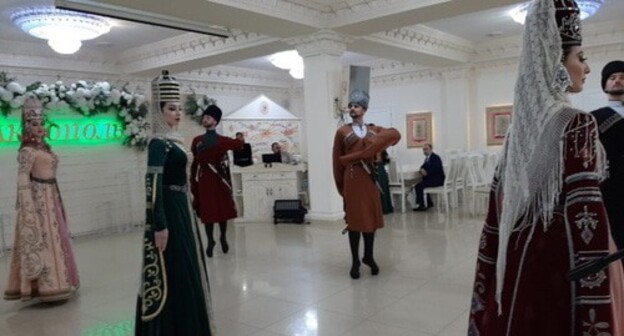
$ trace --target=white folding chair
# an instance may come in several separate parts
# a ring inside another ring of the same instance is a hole
[[[457,156],[456,165],[455,177],[452,182],[453,192],[453,197],[452,201],[453,207],[458,207],[459,201],[459,193],[461,192],[462,197],[461,198],[462,202],[464,202],[466,193],[465,194],[467,176],[468,158],[466,154],[461,154]]]
[[[401,212],[406,212],[406,200],[408,196],[410,191],[406,188],[405,183],[404,177],[401,164],[395,159],[391,159],[390,163],[388,164],[389,172],[388,171],[389,179],[389,187],[392,200],[394,204],[394,195],[399,195],[401,199]]]
[[[483,164],[484,159],[484,155],[480,154],[473,154],[468,158],[467,165],[467,178],[468,176],[467,187],[469,190],[471,199],[470,202],[470,211],[473,216],[476,214],[477,204],[480,200],[489,196],[489,188],[490,182],[485,179]]]
[[[427,195],[433,194],[436,195],[436,200],[439,205],[440,198],[440,194],[444,200],[445,204],[445,209],[448,214],[449,210],[449,201],[453,198],[452,194],[454,191],[453,187],[454,181],[456,177],[457,163],[456,164],[457,158],[456,156],[450,156],[448,160],[448,169],[445,173],[446,176],[444,184],[442,186],[427,188],[424,189],[424,197],[425,207],[429,205],[426,204],[427,200]]]

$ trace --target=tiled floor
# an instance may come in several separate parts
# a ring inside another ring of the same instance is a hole
[[[374,278],[366,266],[361,267],[362,276],[358,281],[349,278],[350,259],[347,236],[339,234],[344,227],[341,223],[313,222],[309,225],[259,223],[235,224],[229,226],[230,253],[223,255],[217,245],[214,258],[208,261],[218,335],[223,336],[335,336],[388,336],[465,335],[477,246],[482,220],[463,215],[446,215],[432,211],[425,213],[394,214],[386,216],[386,227],[377,232],[375,256],[382,272]],[[58,305],[0,301],[0,335],[32,336],[132,335],[135,299],[139,283],[140,251],[141,232],[134,232],[123,235],[77,239],[74,245],[82,283],[80,295],[66,303]],[[0,259],[0,284],[6,282],[8,258]]]

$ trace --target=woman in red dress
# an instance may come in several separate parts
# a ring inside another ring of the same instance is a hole
[[[604,150],[599,142],[595,118],[570,106],[565,92],[581,92],[588,69],[581,45],[580,12],[574,0],[533,0],[525,24],[524,44],[515,92],[513,119],[492,185],[488,213],[479,246],[468,334],[486,336],[568,335],[623,335],[624,319],[623,303],[624,283],[621,263],[614,263],[608,268],[577,281],[570,281],[566,275],[572,268],[587,261],[602,257],[615,251],[598,182],[605,177],[606,162]]]

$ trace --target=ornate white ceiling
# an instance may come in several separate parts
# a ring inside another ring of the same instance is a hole
[[[229,28],[233,36],[227,39],[114,20],[115,25],[109,34],[93,41],[88,41],[78,54],[68,57],[61,57],[48,50],[45,42],[30,37],[11,24],[9,18],[11,11],[18,7],[52,4],[52,0],[3,0],[0,5],[0,65],[64,70],[93,71],[109,74],[118,73],[124,76],[152,75],[165,66],[175,73],[185,73],[189,78],[219,81],[225,77],[217,74],[219,68],[243,83],[256,82],[260,85],[279,87],[291,81],[286,73],[269,66],[265,57],[273,53],[297,47],[298,43],[307,43],[320,34],[335,36],[337,52],[344,52],[344,63],[373,66],[373,76],[394,76],[400,73],[433,73],[437,67],[454,67],[482,62],[502,60],[517,56],[522,28],[504,14],[519,0],[211,0],[178,0],[174,2],[162,0],[98,0],[98,2],[172,16],[186,20],[205,22]],[[606,0],[604,7],[598,14],[586,21],[586,36],[594,38],[587,46],[607,46],[624,42],[624,21],[620,18],[624,10],[624,0]],[[51,57],[60,58],[52,65],[44,60]]]

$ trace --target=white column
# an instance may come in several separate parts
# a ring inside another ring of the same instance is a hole
[[[470,112],[472,109],[472,101],[476,98],[471,95],[471,88],[474,83],[472,71],[467,69],[454,69],[443,73],[442,99],[441,106],[443,111],[441,120],[439,120],[441,124],[436,125],[437,132],[436,139],[439,143],[438,148],[467,150],[470,149]]]
[[[332,159],[332,153],[333,141],[338,122],[334,112],[334,98],[339,96],[342,71],[341,57],[346,48],[345,40],[336,33],[329,31],[323,31],[292,41],[297,46],[297,50],[304,60],[304,105],[305,109],[303,127],[303,135],[306,139],[310,202],[310,210],[308,215],[311,219],[322,220],[338,220],[343,218],[343,206],[342,199],[337,192],[333,178]]]

